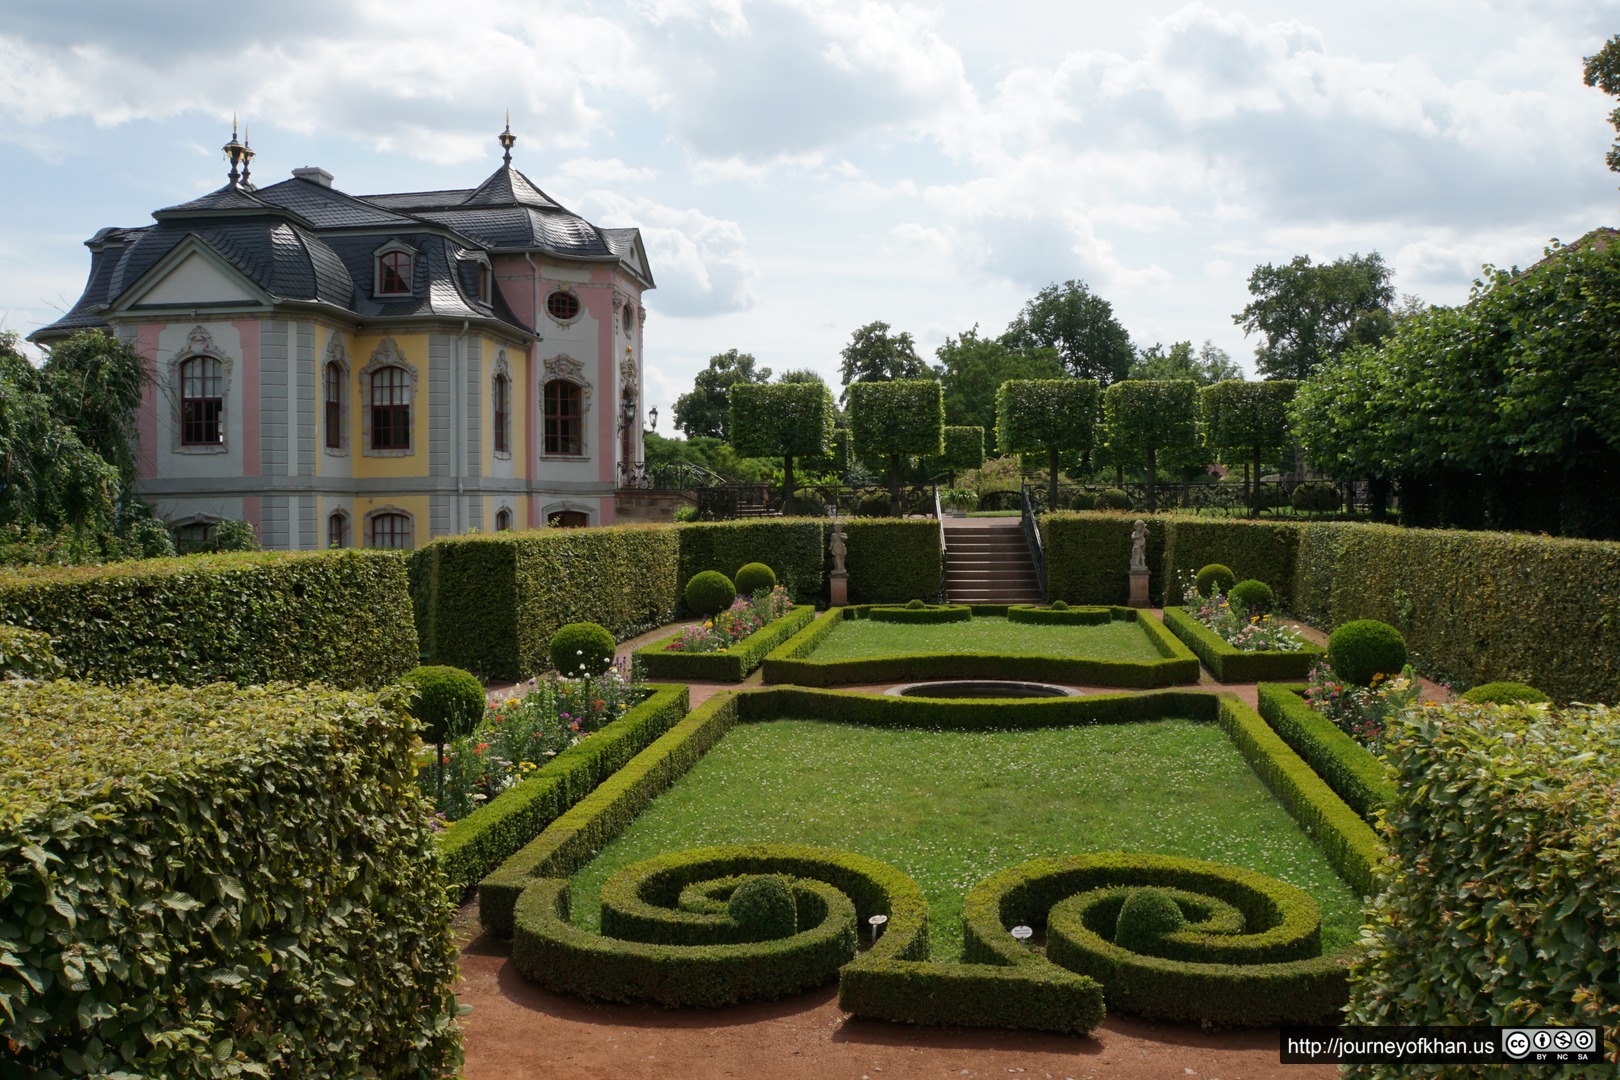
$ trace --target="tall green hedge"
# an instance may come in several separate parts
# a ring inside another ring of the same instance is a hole
[[[1007,380],[997,390],[997,451],[1001,454],[1059,450],[1085,451],[1091,449],[1102,390],[1095,379],[1053,379],[1049,380]]]
[[[192,690],[137,682],[125,689],[62,681],[0,687],[0,938],[0,1046],[8,1045],[6,1075],[221,1077],[242,1075],[423,1078],[456,1075],[461,1057],[453,988],[457,959],[447,899],[411,766],[415,724],[394,690],[375,695],[279,684],[242,690],[220,684]]]
[[[439,539],[413,553],[411,589],[426,662],[460,667],[487,678],[520,680],[549,667],[549,640],[559,627],[569,622],[596,622],[621,639],[672,620],[678,607],[679,535],[673,526],[626,526],[595,529],[551,529]]]
[[[1620,952],[1614,929],[1620,922],[1620,816],[1615,813],[1615,792],[1620,789],[1620,711],[1579,707],[1549,713],[1545,707],[1453,705],[1417,711],[1396,723],[1384,752],[1396,775],[1396,801],[1384,811],[1383,830],[1392,857],[1377,864],[1377,886],[1353,979],[1348,1023],[1370,1025],[1595,1026],[1610,1034],[1620,1023],[1614,980]],[[1408,1076],[1410,1071],[1392,1066],[1361,1066],[1352,1075],[1379,1077]],[[1501,1076],[1500,1065],[1448,1069],[1446,1076]],[[1600,1067],[1548,1075],[1614,1075]],[[1605,1060],[1616,1061],[1612,1041]]]
[[[846,567],[849,573],[850,600],[854,603],[893,603],[916,599],[931,600],[939,595],[944,577],[939,523],[931,519],[860,519],[843,521],[847,546]]]
[[[1147,554],[1151,598],[1161,603],[1167,587],[1163,572],[1167,528],[1171,519],[1163,516],[1092,513],[1063,513],[1042,515],[1040,525],[1046,567],[1048,600],[1087,605],[1123,605],[1129,601],[1129,571],[1134,520],[1145,520],[1148,534]]]
[[[679,530],[679,560],[678,579],[681,587],[700,571],[713,570],[734,578],[740,568],[750,562],[764,562],[776,573],[778,582],[788,589],[796,603],[812,602],[826,591],[827,523],[812,519],[768,520],[683,524]]]
[[[126,562],[73,568],[39,567],[0,573],[0,621],[49,634],[70,675],[115,685],[139,678],[190,685],[224,682],[319,681],[345,688],[380,687],[417,665],[418,641],[411,615],[406,556],[401,552],[349,551],[239,553]]]
[[[1163,559],[1168,602],[1180,603],[1179,584],[1183,574],[1192,575],[1209,563],[1219,563],[1232,568],[1238,580],[1257,579],[1270,586],[1281,609],[1292,609],[1294,595],[1294,581],[1300,532],[1296,524],[1228,519],[1201,519],[1178,517],[1170,520],[1167,527]]]
[[[947,426],[943,429],[944,453],[931,463],[948,470],[968,470],[980,468],[985,460],[985,429],[979,426]]]
[[[848,386],[849,424],[853,453],[862,458],[888,458],[895,455],[937,456],[943,452],[944,411],[941,385],[929,378],[878,382],[857,382]]]
[[[729,440],[737,453],[747,456],[780,456],[784,458],[784,498],[794,491],[793,473],[794,459],[826,455],[833,436],[836,409],[830,391],[822,382],[818,382],[762,384],[740,382],[731,387]]]

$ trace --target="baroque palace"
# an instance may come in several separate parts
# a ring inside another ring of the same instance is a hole
[[[500,136],[504,164],[476,188],[360,196],[341,193],[323,168],[294,168],[291,178],[262,188],[249,181],[253,151],[234,134],[224,149],[231,166],[226,186],[193,201],[154,212],[152,226],[103,229],[88,241],[92,266],[83,296],[63,318],[30,336],[43,347],[85,328],[103,328],[133,344],[153,374],[138,415],[140,492],[188,540],[202,540],[219,519],[246,518],[266,548],[412,547],[431,538],[468,531],[609,524],[619,472],[642,457],[643,292],[655,287],[638,229],[600,229],[558,204],[512,166],[510,124]]]

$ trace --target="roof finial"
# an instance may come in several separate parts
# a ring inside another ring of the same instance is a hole
[[[504,150],[503,159],[504,163],[509,166],[512,160],[511,149],[518,138],[510,131],[510,113],[508,108],[506,115],[506,126],[504,131],[497,137]]]
[[[242,166],[241,180],[242,186],[248,190],[252,190],[249,168],[251,160],[254,154],[250,147],[250,137],[248,129],[244,124],[243,133]]]
[[[238,138],[237,130],[238,126],[236,116],[233,112],[232,139],[222,148],[231,166],[227,181],[232,188],[246,183],[247,179],[246,162],[252,157],[252,152]]]

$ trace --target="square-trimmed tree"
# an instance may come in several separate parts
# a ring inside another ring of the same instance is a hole
[[[936,380],[895,380],[882,382],[853,383],[847,388],[852,451],[859,457],[885,457],[890,463],[890,513],[896,517],[900,514],[899,484],[902,459],[907,456],[938,457],[944,452],[944,412],[942,388]]]
[[[944,452],[939,457],[930,459],[930,464],[944,469],[953,474],[958,471],[977,469],[982,466],[985,458],[984,428],[980,426],[966,426],[948,425],[943,428]]]
[[[1057,509],[1057,486],[1060,454],[1065,451],[1089,452],[1093,445],[1101,387],[1097,379],[1067,379],[1046,380],[1007,380],[997,390],[997,449],[999,454],[1047,452],[1049,466],[1048,509]]]
[[[1198,384],[1192,380],[1128,380],[1111,384],[1103,394],[1104,423],[1115,458],[1132,453],[1145,455],[1147,474],[1147,508],[1150,513],[1156,509],[1157,453],[1161,450],[1195,449],[1198,445]]]
[[[1259,516],[1258,487],[1262,454],[1288,446],[1292,440],[1288,407],[1298,387],[1295,380],[1274,380],[1258,382],[1227,380],[1199,390],[1199,401],[1206,445],[1222,451],[1243,451],[1251,457],[1251,516]]]
[[[793,509],[794,457],[825,455],[829,451],[833,437],[835,409],[830,390],[820,381],[770,384],[737,383],[730,390],[730,440],[734,450],[741,456],[781,456],[784,462],[783,512],[791,514]]]

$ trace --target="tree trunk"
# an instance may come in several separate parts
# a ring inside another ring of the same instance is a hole
[[[795,488],[793,470],[793,455],[787,453],[784,457],[784,488],[782,504],[782,514],[791,516],[794,512],[794,494]]]
[[[1149,513],[1156,512],[1156,489],[1157,475],[1156,448],[1149,447],[1147,451],[1147,509]]]
[[[1376,522],[1381,522],[1387,520],[1386,504],[1390,493],[1390,480],[1386,477],[1373,477],[1368,481],[1372,520]]]
[[[1055,448],[1049,448],[1049,476],[1047,512],[1055,512],[1058,508],[1058,488],[1059,450]]]
[[[895,517],[901,516],[900,489],[900,477],[902,465],[902,454],[891,454],[890,481],[890,516]]]

